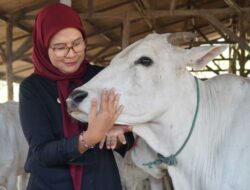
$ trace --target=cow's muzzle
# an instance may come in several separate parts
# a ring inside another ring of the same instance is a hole
[[[84,99],[85,98],[88,96],[88,92],[80,90],[74,90],[69,96],[66,101],[67,103],[67,109],[69,113],[77,110],[78,108],[78,106]]]

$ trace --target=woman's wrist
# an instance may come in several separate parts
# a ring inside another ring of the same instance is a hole
[[[88,138],[86,133],[84,131],[80,133],[79,138],[79,149],[80,153],[82,153],[88,150],[89,149],[94,148],[94,143],[91,143]]]

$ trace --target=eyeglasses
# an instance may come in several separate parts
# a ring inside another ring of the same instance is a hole
[[[79,38],[72,42],[72,46],[68,47],[67,44],[63,43],[57,44],[53,46],[55,47],[50,47],[53,51],[55,56],[59,58],[66,57],[71,49],[75,52],[73,53],[82,53],[84,51],[85,47],[85,46],[83,38]]]

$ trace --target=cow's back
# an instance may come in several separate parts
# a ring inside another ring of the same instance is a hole
[[[25,163],[27,156],[28,149],[28,145],[24,136],[21,126],[19,116],[19,104],[16,102],[7,102],[5,105],[5,121],[8,126],[9,131],[9,135],[13,135],[15,138],[16,139],[12,139],[10,136],[11,142],[11,144],[16,147],[18,159],[18,166],[19,166],[18,170],[21,172],[23,172],[23,163]]]
[[[14,153],[12,148],[10,139],[9,137],[9,133],[5,120],[6,115],[5,104],[0,104],[0,149],[1,153],[0,160],[0,185],[2,185],[6,184],[7,179],[6,178],[9,174],[10,173],[9,169],[11,166],[14,159]]]
[[[24,137],[20,123],[19,117],[18,102],[7,102],[0,105],[0,148],[1,152],[0,161],[0,184],[12,183],[8,181],[10,181],[13,177],[13,181],[17,181],[16,180],[17,175],[24,174],[24,164],[26,160],[28,149],[28,145]],[[14,185],[16,182],[13,183]]]

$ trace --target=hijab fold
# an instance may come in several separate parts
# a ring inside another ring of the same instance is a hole
[[[78,71],[69,74],[65,74],[61,73],[58,69],[51,64],[48,54],[48,50],[50,41],[53,36],[59,31],[65,28],[71,27],[77,29],[81,32],[86,44],[86,37],[84,29],[80,18],[78,14],[71,8],[63,4],[58,3],[54,3],[49,5],[40,11],[36,18],[33,33],[33,45],[32,60],[35,68],[34,73],[48,78],[56,81],[58,94],[61,104],[61,108],[63,123],[64,137],[69,138],[79,134],[79,127],[77,122],[73,122],[67,112],[66,101],[67,98],[70,93],[70,83],[75,82],[82,85],[81,79],[86,72],[86,68],[87,60],[85,59],[81,65]],[[77,166],[72,164],[70,167],[70,174],[71,174],[75,190],[80,190],[81,187],[83,168],[82,166]]]

